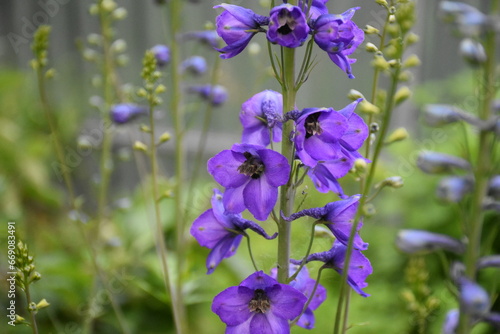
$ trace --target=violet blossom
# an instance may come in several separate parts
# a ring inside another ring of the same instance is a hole
[[[239,117],[243,126],[242,141],[244,143],[266,146],[270,144],[271,140],[271,133],[274,142],[280,142],[282,134],[282,123],[280,122],[283,111],[282,94],[271,90],[265,90],[253,96],[248,100],[242,104],[242,106]]]
[[[368,297],[370,295],[361,290],[367,286],[366,279],[373,271],[370,261],[357,249],[354,249],[351,255],[347,277],[347,283],[352,287],[355,292],[364,297]],[[335,240],[330,250],[324,252],[311,254],[306,258],[305,262],[308,263],[312,261],[319,261],[324,262],[323,267],[333,269],[342,275],[346,254],[347,246]],[[302,261],[298,260],[291,260],[292,263],[301,264]]]
[[[207,69],[207,63],[204,57],[200,56],[191,56],[183,61],[180,66],[180,69],[182,73],[188,72],[193,75],[197,76],[201,75],[205,73]]]
[[[285,47],[292,48],[300,47],[307,38],[310,30],[305,14],[300,7],[285,3],[271,9],[270,13],[269,24],[267,35],[268,40],[272,43],[278,44]]]
[[[307,299],[303,293],[288,285],[279,283],[273,278],[259,270],[241,282],[239,286],[230,287],[217,295],[214,299],[212,305],[212,311],[217,314],[220,318],[227,326],[225,334],[247,334],[251,333],[268,334],[286,334],[290,333],[289,321],[299,316],[302,311]]]
[[[353,221],[355,217],[359,203],[360,195],[355,195],[347,199],[329,203],[323,207],[306,209],[293,214],[286,218],[287,221],[292,221],[304,216],[313,217],[326,225],[339,242],[345,245],[348,244],[352,227]],[[364,250],[368,249],[368,244],[362,240],[358,233],[355,234],[353,244],[355,249]],[[362,224],[361,221],[358,225],[357,230],[361,228]]]
[[[196,85],[188,87],[187,90],[188,93],[196,93],[202,98],[210,102],[214,106],[219,106],[223,104],[228,98],[228,94],[226,88],[220,85],[213,85],[208,84],[204,85]]]
[[[299,0],[298,5],[300,8],[304,8],[303,10],[308,16],[308,20],[313,20],[317,19],[320,15],[328,14],[328,9],[326,5],[327,1],[329,0],[313,0],[311,6],[311,8],[308,8],[308,0]]]
[[[194,31],[185,33],[181,35],[180,36],[182,40],[196,40],[209,46],[213,48],[219,48],[220,38],[216,30],[205,30],[203,31]]]
[[[124,124],[138,117],[138,116],[146,114],[147,112],[146,108],[137,105],[132,103],[123,103],[121,104],[117,104],[112,106],[110,110],[110,116],[113,122],[119,124]]]
[[[216,50],[221,53],[220,57],[224,59],[232,58],[243,51],[255,34],[259,32],[265,32],[260,26],[269,24],[269,18],[261,16],[246,8],[234,5],[226,4],[222,4],[214,7],[226,9],[216,18],[216,30],[219,36],[226,42],[227,46]]]
[[[360,7],[354,7],[339,15],[333,14],[320,15],[311,25],[313,30],[314,40],[319,47],[325,51],[333,62],[351,78],[355,77],[352,75],[351,64],[357,60],[348,58],[364,40],[364,32],[351,20],[356,11]]]
[[[167,65],[170,61],[171,56],[170,55],[170,50],[168,46],[164,45],[155,45],[151,50],[153,53],[156,59],[158,67],[162,67]]]
[[[336,111],[332,108],[305,108],[299,115],[296,120],[296,132],[294,138],[298,156],[305,165],[314,168],[319,161],[335,160],[344,157],[353,164],[356,159],[363,157],[356,151],[362,146],[368,135],[368,128],[361,117],[358,116],[354,111],[361,99],[358,99],[341,110]]]
[[[246,144],[234,144],[230,150],[225,150],[208,160],[208,171],[220,185],[226,188],[224,199],[224,205],[227,211],[231,213],[239,213],[247,209],[253,214],[255,218],[262,221],[267,219],[277,200],[278,194],[278,187],[285,184],[288,180],[290,171],[290,166],[286,158],[279,153],[261,146]]]
[[[225,213],[223,202],[223,195],[218,189],[214,189],[214,193],[211,200],[212,208],[204,212],[194,221],[190,231],[193,236],[201,246],[211,249],[206,261],[207,270],[207,274],[211,274],[222,260],[234,255],[244,235],[246,229],[250,229],[267,239],[273,239],[278,235],[269,236],[260,225],[248,220],[244,219],[238,214]]]
[[[313,311],[317,309],[326,299],[326,289],[320,284],[318,284],[313,296],[306,309],[297,322],[298,326],[308,329],[314,328],[315,323],[315,319]],[[317,280],[315,280],[310,277],[307,267],[303,266],[297,276],[288,284],[302,293],[308,298],[310,298]],[[289,274],[290,276],[294,275],[299,266],[293,264],[289,266]],[[273,268],[271,271],[271,276],[277,280],[277,268]]]

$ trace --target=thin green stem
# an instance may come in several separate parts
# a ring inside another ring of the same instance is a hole
[[[254,259],[253,253],[251,248],[251,244],[249,236],[245,233],[244,236],[245,237],[247,241],[247,245],[250,258],[252,263],[255,270],[255,271],[259,271],[259,270]]]
[[[315,228],[319,221],[318,221],[314,223],[313,222],[311,229],[311,233],[309,242],[308,247],[304,256],[301,262],[301,263],[294,274],[288,279],[288,283],[294,280],[305,265],[306,264],[306,260],[309,255],[311,251],[314,239],[315,233]]]
[[[484,130],[479,133],[478,150],[477,158],[474,170],[475,183],[471,201],[470,218],[467,227],[470,232],[468,236],[468,243],[465,256],[465,275],[472,281],[476,280],[477,262],[481,254],[481,242],[484,217],[483,202],[487,192],[489,179],[492,173],[492,158],[490,150],[493,144],[494,138],[494,133]],[[484,44],[486,51],[487,59],[482,69],[483,73],[482,83],[479,88],[480,92],[479,100],[480,104],[478,115],[482,120],[489,120],[491,116],[491,106],[494,96],[495,74],[495,67],[496,33],[492,30],[486,33]],[[458,334],[465,334],[469,333],[471,326],[470,318],[462,309],[460,313],[459,329]],[[498,10],[499,0],[492,2],[492,9]]]
[[[25,272],[24,277],[24,284],[26,299],[31,320],[31,325],[30,323],[33,333],[34,334],[38,334],[38,328],[36,320],[35,312],[37,312],[35,310],[31,310],[30,306],[32,302],[29,286],[30,284],[28,275]]]
[[[317,288],[318,287],[322,272],[325,268],[323,265],[318,271],[318,276],[317,276],[315,284],[307,301],[304,306],[302,311],[300,315],[294,319],[291,323],[291,326],[297,323],[297,322],[300,318],[305,312],[309,306],[313,299],[316,292]]]
[[[294,109],[295,107],[296,90],[295,83],[295,49],[282,47],[281,50],[283,72],[282,70],[283,80],[282,90],[283,96],[283,112],[285,113]],[[291,226],[289,222],[284,219],[280,214],[278,226],[278,281],[285,284],[288,280],[291,236]],[[295,195],[295,189],[293,183],[292,173],[287,183],[280,190],[280,210],[286,216],[290,216],[293,210]],[[293,144],[290,140],[290,135],[293,130],[293,122],[288,121],[283,124],[283,130],[282,153],[293,167],[294,153],[294,149]]]

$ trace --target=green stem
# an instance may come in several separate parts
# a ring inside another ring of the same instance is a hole
[[[179,43],[175,40],[178,34],[181,26],[181,22],[182,0],[173,0],[164,8],[168,8],[167,15],[169,19],[169,29],[170,49],[171,53],[170,74],[171,83],[170,88],[171,95],[170,106],[174,129],[175,147],[175,173],[176,181],[174,187],[174,210],[176,237],[176,242],[175,246],[177,257],[177,272],[175,284],[176,303],[172,305],[177,318],[177,333],[187,333],[188,331],[182,292],[182,282],[184,263],[185,250],[184,233],[185,227],[183,206],[185,170],[185,157],[182,130],[183,132],[183,115],[181,107],[181,97],[180,76],[178,70],[180,62],[180,54]]]
[[[305,312],[309,306],[313,299],[319,283],[321,276],[322,272],[325,268],[323,265],[318,271],[318,275],[316,279],[315,284],[308,299],[303,308],[303,310],[300,315],[293,320],[290,325],[291,326],[295,324]]]
[[[259,271],[259,270],[254,259],[253,253],[251,247],[250,239],[248,235],[245,232],[244,237],[245,237],[247,241],[247,245],[250,258],[252,263],[255,270],[255,271]]]
[[[484,130],[479,133],[478,152],[477,159],[474,170],[475,184],[471,202],[470,215],[470,219],[467,225],[468,234],[468,245],[465,256],[465,274],[470,280],[475,281],[477,269],[477,261],[481,254],[481,241],[484,217],[483,202],[487,194],[489,179],[492,173],[492,160],[491,149],[494,139],[494,132]],[[479,96],[480,108],[477,115],[483,120],[489,120],[491,116],[491,104],[493,100],[495,92],[495,52],[496,46],[495,39],[496,35],[494,31],[489,31],[486,35],[484,44],[487,56],[486,62],[483,67],[483,78]],[[470,318],[466,313],[461,310],[460,314],[459,329],[459,334],[466,334],[470,332],[471,328],[471,323]],[[498,11],[499,1],[494,1],[492,5],[493,12]]]
[[[311,251],[314,239],[315,232],[315,228],[318,223],[318,221],[312,224],[310,240],[305,254],[301,262],[301,263],[296,271],[288,280],[288,282],[290,282],[294,280],[300,272],[305,265],[306,264],[306,260],[309,255]]]
[[[285,113],[294,109],[295,107],[296,90],[295,83],[295,49],[282,47],[282,65],[283,69],[282,73],[283,81],[282,91],[283,95],[283,112]],[[282,218],[280,214],[278,226],[278,281],[282,283],[288,283],[291,235],[291,224]],[[292,169],[288,182],[280,190],[280,210],[286,217],[292,214],[295,196],[295,189],[293,183],[293,170]],[[293,166],[294,154],[294,149],[292,141],[290,141],[290,135],[293,130],[293,122],[288,121],[283,124],[282,139],[282,153],[287,159],[292,167]]]
[[[24,274],[24,283],[26,298],[29,311],[31,320],[31,326],[33,333],[34,334],[38,334],[38,329],[35,315],[35,311],[30,309],[30,306],[32,302],[29,286],[30,284],[28,275]]]

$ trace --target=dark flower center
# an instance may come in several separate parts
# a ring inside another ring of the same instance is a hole
[[[282,35],[286,35],[292,32],[297,24],[295,20],[291,15],[289,11],[284,9],[279,14],[278,18],[278,22],[280,27],[277,29],[278,33]]]
[[[244,157],[245,155],[246,161],[238,167],[238,172],[245,175],[249,176],[253,179],[258,179],[264,171],[265,167],[259,157],[255,156],[248,152],[243,152]]]
[[[305,121],[305,127],[306,133],[305,137],[306,139],[312,136],[317,134],[321,134],[323,131],[318,120],[320,113],[315,113],[308,116]]]
[[[254,296],[251,301],[250,299],[249,306],[249,310],[252,312],[261,313],[265,313],[269,310],[270,306],[271,306],[270,301],[266,294],[264,290],[260,289],[256,289],[254,292]]]

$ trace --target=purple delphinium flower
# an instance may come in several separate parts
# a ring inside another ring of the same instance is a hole
[[[347,277],[347,282],[354,290],[357,293],[364,297],[370,296],[361,289],[365,288],[368,285],[365,281],[368,275],[372,274],[372,267],[370,261],[358,250],[354,249],[351,255]],[[330,250],[324,252],[311,254],[306,258],[305,262],[308,263],[312,261],[319,261],[324,262],[323,267],[333,269],[342,275],[344,265],[347,246],[335,240]],[[291,260],[292,263],[296,264],[300,264],[301,260]]]
[[[211,274],[222,260],[234,255],[247,228],[259,234],[267,239],[273,239],[278,235],[269,236],[262,227],[251,221],[244,219],[238,214],[226,214],[223,204],[223,196],[219,190],[215,189],[211,200],[212,208],[203,213],[194,221],[190,231],[193,236],[201,246],[211,249],[211,251],[207,258],[206,265],[208,270],[206,274]]]
[[[308,174],[317,190],[324,193],[331,191],[337,194],[340,198],[344,199],[347,198],[337,180],[347,174],[352,167],[353,163],[351,160],[345,157],[340,157],[342,158],[331,160],[318,162],[315,167],[309,169]]]
[[[451,155],[437,152],[429,151],[422,151],[419,155],[416,162],[418,167],[424,172],[430,174],[452,173],[454,169],[471,170],[471,165],[467,160]]]
[[[272,138],[274,142],[280,142],[282,134],[282,124],[280,121],[283,111],[282,94],[271,90],[265,90],[251,97],[250,99],[243,103],[239,117],[243,127],[242,139],[242,143],[252,144],[266,146],[270,144],[271,138],[270,132],[272,131]]]
[[[248,334],[252,333],[267,334],[286,334],[290,333],[289,321],[298,316],[301,312],[307,299],[305,295],[301,292],[288,285],[279,283],[273,278],[260,271],[258,271],[248,277],[237,286],[230,287],[217,295],[214,299],[212,305],[212,311],[218,315],[227,326],[225,334]]]
[[[132,103],[123,103],[121,104],[113,105],[110,110],[110,116],[113,122],[119,124],[124,124],[132,120],[141,115],[146,114],[146,108],[137,105]]]
[[[321,221],[329,229],[339,242],[345,245],[348,244],[353,223],[359,203],[360,195],[355,195],[347,199],[329,203],[323,207],[306,209],[291,215],[285,220],[292,221],[304,216],[309,216]],[[362,250],[366,250],[369,245],[362,240],[358,233],[354,236],[354,248]],[[358,223],[358,232],[361,227],[363,223]]]
[[[181,35],[180,36],[181,40],[196,40],[208,45],[213,48],[217,48],[219,47],[220,39],[221,39],[216,30],[207,30],[203,31],[198,31],[188,32]]]
[[[487,292],[478,284],[464,277],[461,277],[458,282],[460,293],[460,301],[461,309],[468,314],[474,316],[478,316],[478,317],[486,315],[490,308],[490,299]]]
[[[417,230],[408,229],[399,231],[396,240],[396,244],[401,251],[411,254],[425,252],[429,252],[442,249],[458,254],[462,254],[465,250],[464,244],[458,240],[448,236],[423,230]]]
[[[209,101],[213,106],[219,106],[223,104],[227,100],[228,96],[227,90],[223,86],[219,85],[213,85],[207,84],[205,85],[201,85],[191,86],[187,88],[187,93],[196,93],[204,99]]]
[[[456,330],[458,326],[459,320],[459,316],[460,314],[458,309],[453,309],[449,311],[448,310],[442,329],[442,334],[456,334]]]
[[[286,3],[272,8],[270,12],[269,25],[267,33],[267,37],[270,42],[275,43],[288,48],[295,48],[303,44],[308,36],[310,29],[307,23],[304,11],[299,7]]]
[[[253,214],[255,218],[262,221],[267,219],[277,200],[278,192],[278,187],[285,184],[288,180],[290,171],[290,166],[286,158],[279,153],[261,146],[246,144],[234,144],[230,150],[225,150],[208,160],[208,171],[220,185],[226,188],[224,199],[224,206],[228,212],[235,213],[240,213],[246,208]]]
[[[315,323],[315,319],[313,311],[317,309],[326,299],[326,289],[319,283],[307,308],[297,322],[298,326],[308,329],[314,328]],[[315,280],[310,277],[306,266],[304,266],[295,278],[295,279],[290,282],[289,285],[301,292],[308,298],[310,298],[317,280]],[[289,266],[289,275],[292,276],[300,266],[293,264]],[[277,268],[273,268],[271,271],[271,276],[276,279],[277,277]]]
[[[205,73],[207,69],[207,63],[204,57],[200,56],[191,56],[183,61],[180,66],[180,69],[182,73],[188,72],[192,74],[197,76],[201,75]]]
[[[243,7],[227,4],[222,4],[214,7],[215,8],[221,7],[225,9],[216,19],[216,30],[219,36],[226,42],[227,46],[216,50],[221,53],[220,57],[224,59],[232,58],[242,52],[256,33],[266,31],[260,27],[269,23],[269,19],[267,17],[258,15],[251,10]]]
[[[438,187],[436,189],[436,196],[440,199],[446,202],[457,203],[461,201],[466,195],[472,192],[474,186],[474,182],[471,178],[467,177],[455,176],[450,176],[444,178],[440,180]]]
[[[304,8],[303,12],[308,13],[308,20],[313,20],[317,19],[320,15],[328,14],[328,9],[326,5],[327,1],[329,0],[313,0],[310,9],[308,7],[308,0],[302,1],[304,0],[299,0],[298,5],[300,8]]]
[[[296,120],[296,130],[294,138],[297,154],[300,159],[306,166],[315,167],[318,161],[324,161],[333,160],[345,157],[352,163],[361,156],[357,151],[363,144],[368,135],[368,128],[361,117],[354,113],[355,108],[361,99],[351,103],[341,110],[336,111],[332,108],[305,108],[299,115]]]
[[[350,9],[342,14],[338,15],[334,14],[328,14],[319,16],[312,24],[314,39],[317,45],[327,53],[332,61],[351,78],[355,77],[352,75],[351,64],[357,60],[348,58],[364,40],[364,32],[351,20],[356,11],[360,7],[356,7]]]
[[[153,53],[156,59],[158,67],[162,67],[166,65],[170,62],[170,48],[165,45],[155,45],[151,50]]]

